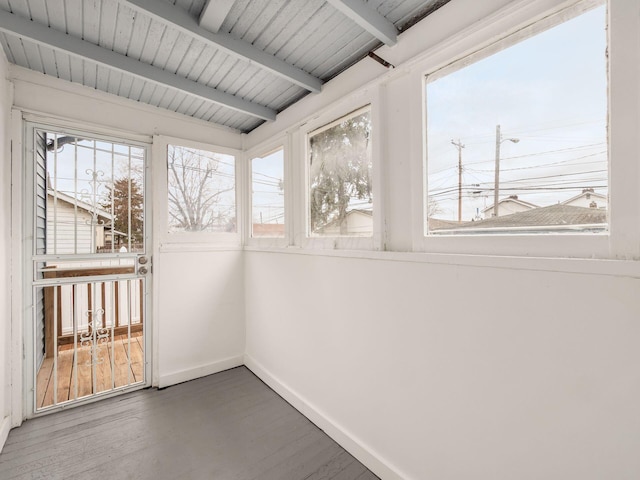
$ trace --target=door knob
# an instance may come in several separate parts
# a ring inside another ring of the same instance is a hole
[[[144,266],[140,266],[138,269],[138,274],[143,275],[144,275],[148,273],[148,269]]]

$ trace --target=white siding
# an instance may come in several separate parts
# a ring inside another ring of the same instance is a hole
[[[93,253],[91,244],[92,240],[91,229],[91,214],[82,208],[78,207],[76,212],[73,205],[58,198],[57,201],[54,195],[48,195],[47,200],[47,254],[80,254]]]
[[[563,203],[567,205],[588,208],[607,209],[607,198],[603,195],[592,193],[584,193],[579,196]],[[595,202],[595,207],[592,207],[592,202]]]
[[[35,136],[36,172],[35,198],[36,212],[35,240],[36,254],[42,254],[46,253],[47,207],[46,200],[47,195],[46,176],[46,135],[42,132],[36,132]],[[35,319],[36,325],[35,329],[36,361],[36,365],[40,366],[44,358],[45,350],[44,298],[44,289],[37,289],[35,296]],[[42,278],[41,272],[38,279]]]
[[[500,202],[499,203],[498,216],[502,216],[525,211],[531,210],[532,207],[516,202],[509,200],[505,200]],[[492,205],[486,210],[483,213],[485,219],[492,217],[494,209]]]
[[[357,211],[352,211],[346,215],[346,230],[349,234],[360,235],[370,235],[373,230],[373,218],[371,214],[368,214]],[[323,229],[323,235],[340,235],[340,226],[336,224],[332,224]]]

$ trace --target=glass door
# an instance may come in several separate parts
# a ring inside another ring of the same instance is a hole
[[[147,306],[150,298],[149,215],[145,200],[146,146],[97,136],[31,124],[28,129],[33,147],[33,157],[27,177],[32,184],[32,248],[31,252],[32,320],[32,348],[33,414],[146,385],[148,378]]]

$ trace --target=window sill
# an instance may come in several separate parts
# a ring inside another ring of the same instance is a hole
[[[224,243],[218,242],[216,243],[194,242],[188,243],[160,243],[158,253],[181,253],[204,252],[242,251],[243,249],[239,243]]]
[[[252,246],[245,246],[244,251],[251,253],[270,253],[370,260],[415,263],[422,263],[468,267],[557,272],[564,273],[622,276],[634,278],[640,278],[640,260],[623,260],[579,258],[528,257],[524,256],[486,255],[446,253],[392,252],[388,251],[340,250],[325,250],[305,249],[298,247],[272,248],[264,248]]]

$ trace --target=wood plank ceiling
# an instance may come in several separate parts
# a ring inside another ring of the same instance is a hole
[[[398,34],[450,0],[87,0],[0,0],[0,42],[10,63],[116,95],[243,131],[249,132],[307,94],[320,91],[323,84],[382,44],[394,45]]]

